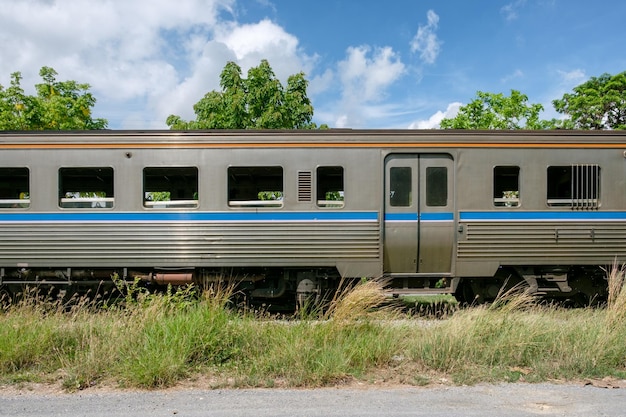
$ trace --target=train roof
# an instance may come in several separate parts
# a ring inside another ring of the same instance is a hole
[[[97,130],[75,131],[0,131],[0,149],[23,148],[189,148],[201,147],[230,148],[261,147],[364,147],[373,148],[414,147],[461,148],[478,147],[511,147],[532,148],[552,147],[575,148],[580,147],[597,148],[626,146],[626,130],[542,130],[538,131],[518,130],[507,131],[501,130],[480,131],[476,130],[374,130],[324,129],[322,130],[199,130],[187,131],[165,130]]]

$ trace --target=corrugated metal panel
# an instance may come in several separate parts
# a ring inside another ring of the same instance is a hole
[[[487,258],[526,258],[530,259],[569,258],[574,264],[578,260],[605,257],[609,258],[626,256],[626,222],[601,222],[592,223],[570,222],[565,223],[549,222],[469,222],[462,225],[465,229],[465,239],[459,240],[457,253],[459,258],[467,259],[472,258],[482,259]]]
[[[31,224],[17,223],[0,225],[0,266],[11,266],[19,262],[27,262],[32,266],[59,266],[87,265],[93,267],[116,264],[120,266],[159,264],[175,261],[175,265],[200,265],[206,261],[213,265],[232,260],[261,265],[268,262],[285,265],[310,261],[316,263],[326,260],[331,264],[340,259],[380,259],[380,230],[378,222],[319,222],[248,222],[244,224],[230,223],[208,223],[164,222],[152,224],[140,223],[80,223]]]

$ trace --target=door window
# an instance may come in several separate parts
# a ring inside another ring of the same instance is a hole
[[[390,170],[390,205],[394,207],[408,207],[412,205],[412,171],[411,167],[392,167]]]
[[[447,205],[448,193],[448,182],[447,167],[426,167],[426,205],[430,207],[439,207]]]

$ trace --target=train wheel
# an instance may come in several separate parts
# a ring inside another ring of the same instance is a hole
[[[470,305],[474,303],[475,294],[473,292],[469,281],[461,281],[454,295],[458,302],[464,305]]]
[[[573,294],[571,298],[576,302],[576,306],[581,307],[595,306],[600,305],[606,302],[608,294],[608,289],[607,282],[604,275],[606,273],[599,267],[590,267],[588,268],[580,268],[572,270],[571,277],[569,280],[569,284],[572,289]]]
[[[482,304],[492,302],[497,298],[505,295],[515,288],[525,285],[524,280],[518,276],[515,272],[507,269],[501,269],[494,277],[476,278],[462,280],[455,294],[455,296],[459,302],[470,305]]]

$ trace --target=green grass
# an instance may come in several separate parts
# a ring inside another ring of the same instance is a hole
[[[275,321],[263,316],[228,308],[229,291],[218,291],[197,298],[187,290],[159,295],[140,294],[127,298],[119,305],[95,308],[88,303],[77,302],[72,307],[29,299],[0,312],[0,384],[18,384],[31,382],[60,383],[69,391],[101,385],[152,389],[173,386],[183,381],[196,379],[209,387],[320,387],[357,380],[366,382],[385,381],[421,385],[437,382],[442,378],[460,384],[523,380],[531,382],[626,376],[626,295],[622,271],[618,270],[612,279],[613,287],[607,308],[569,309],[541,305],[525,294],[509,294],[492,305],[456,310],[441,320],[419,320],[388,304],[379,282],[367,281],[342,293],[324,313],[305,312],[300,320]]]

